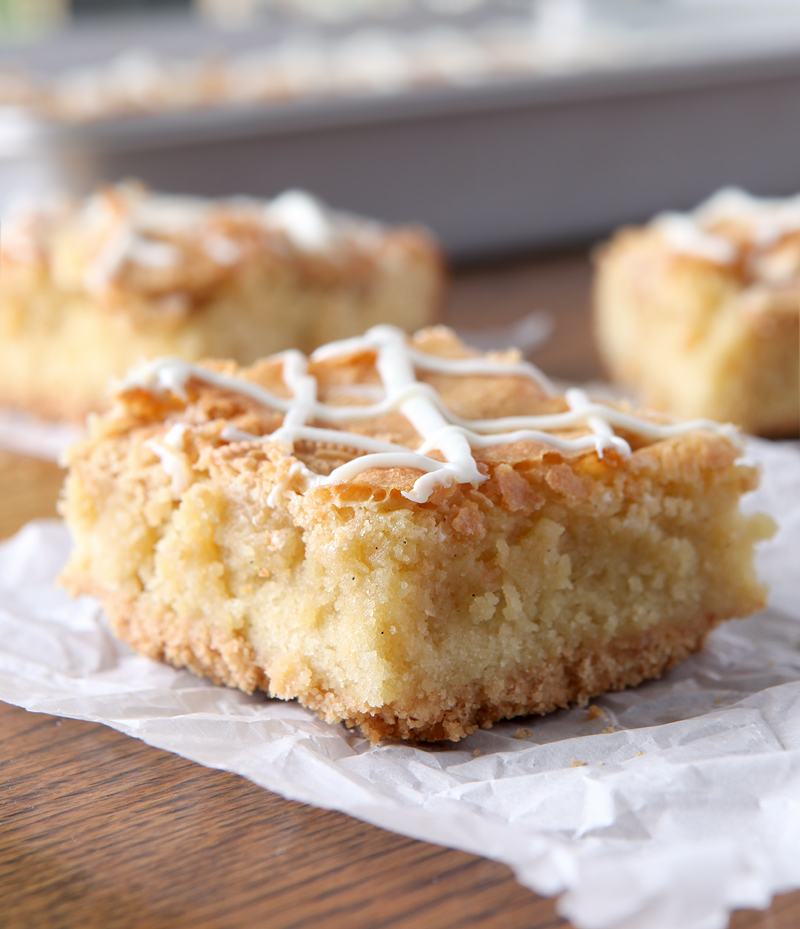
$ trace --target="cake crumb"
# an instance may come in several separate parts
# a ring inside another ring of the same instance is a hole
[[[483,754],[481,750],[479,749],[474,749],[472,755],[473,758],[477,758],[481,756]]]
[[[613,725],[609,725],[609,726],[602,730],[602,734],[612,734],[616,732],[616,730],[614,726]]]
[[[515,732],[513,738],[516,739],[521,740],[529,738],[532,736],[532,731],[528,729],[522,728],[518,728]]]
[[[598,706],[592,705],[589,709],[586,714],[586,720],[589,721],[603,717],[603,712]]]
[[[572,758],[570,762],[571,763],[571,767],[576,768],[586,766],[586,762],[576,759]]]
[[[723,701],[723,697],[719,694],[715,699],[714,701],[715,705],[720,705]]]
[[[644,755],[643,751],[637,751],[634,757],[640,757]]]

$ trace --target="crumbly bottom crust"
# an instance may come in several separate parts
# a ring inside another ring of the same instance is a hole
[[[694,617],[680,624],[656,627],[633,636],[615,638],[595,646],[585,646],[532,668],[523,668],[507,676],[473,682],[463,688],[410,701],[405,704],[359,710],[350,705],[345,697],[322,687],[319,681],[307,681],[304,689],[297,689],[296,682],[277,689],[244,636],[177,617],[169,611],[158,613],[141,611],[136,603],[89,583],[72,593],[86,593],[101,597],[116,635],[142,655],[188,669],[197,674],[250,693],[260,689],[280,699],[296,699],[331,723],[342,722],[349,728],[357,728],[374,743],[384,739],[421,741],[458,740],[481,728],[490,728],[495,721],[526,715],[541,715],[572,704],[585,705],[591,698],[656,678],[703,646],[706,636],[722,620],[708,616]]]
[[[704,618],[675,627],[655,628],[634,637],[615,639],[594,648],[584,647],[530,669],[521,669],[515,674],[491,681],[474,682],[444,702],[426,701],[407,708],[401,717],[393,707],[383,707],[370,714],[356,714],[343,722],[350,727],[357,726],[373,743],[382,739],[409,739],[419,741],[458,740],[481,728],[490,728],[494,722],[525,715],[542,715],[573,704],[584,706],[594,697],[659,677],[667,670],[701,648],[708,633],[719,623],[715,620]]]

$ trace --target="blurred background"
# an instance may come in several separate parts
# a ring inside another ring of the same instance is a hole
[[[136,177],[161,190],[201,194],[270,196],[290,187],[305,187],[334,206],[393,222],[421,221],[435,231],[454,260],[532,252],[595,239],[620,223],[641,220],[662,209],[690,207],[719,187],[732,183],[765,195],[789,194],[800,188],[800,2],[788,0],[286,0],[0,0],[0,208],[17,194],[66,188],[83,193],[100,181]]]

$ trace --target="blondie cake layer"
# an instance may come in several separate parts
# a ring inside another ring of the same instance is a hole
[[[656,218],[648,227],[621,231],[599,255],[596,291],[596,331],[600,352],[612,377],[636,391],[645,405],[686,417],[699,416],[735,423],[746,431],[769,436],[795,435],[800,427],[800,199],[760,200],[736,190],[722,191],[690,215],[667,214]]]
[[[512,352],[482,356],[469,350],[446,328],[425,329],[410,339],[393,327],[376,327],[364,336],[325,346],[308,358],[293,350],[241,370],[232,362],[187,363],[167,358],[139,367],[120,387],[114,409],[93,421],[91,438],[73,449],[61,508],[76,543],[62,580],[72,592],[99,596],[117,634],[139,651],[244,690],[297,699],[330,721],[359,727],[369,739],[459,739],[480,726],[521,714],[542,713],[653,677],[699,648],[709,630],[724,619],[750,614],[765,602],[752,565],[753,545],[772,532],[768,517],[742,515],[739,498],[756,483],[755,470],[743,464],[731,428],[708,422],[684,424],[593,402],[579,389],[559,397],[539,371]]]
[[[152,193],[135,183],[104,188],[83,202],[57,197],[13,208],[0,227],[0,405],[19,407],[46,417],[78,419],[105,406],[108,378],[121,376],[138,360],[168,354],[192,361],[206,357],[230,357],[244,364],[292,346],[307,351],[330,340],[355,335],[382,321],[412,330],[436,320],[444,279],[442,258],[428,234],[416,229],[387,229],[369,221],[330,211],[307,194],[292,190],[269,202],[242,198],[214,201]]]

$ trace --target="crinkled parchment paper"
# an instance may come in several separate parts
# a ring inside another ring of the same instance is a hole
[[[754,441],[747,452],[764,466],[763,487],[747,501],[749,507],[768,511],[782,524],[779,535],[759,551],[759,569],[771,588],[770,609],[745,621],[731,621],[713,634],[707,648],[658,681],[596,700],[600,715],[577,709],[500,724],[445,750],[400,744],[371,745],[342,727],[327,725],[297,705],[215,687],[186,673],[135,656],[109,634],[101,610],[89,597],[73,602],[52,583],[70,548],[66,530],[56,521],[32,523],[0,547],[0,698],[34,711],[97,721],[208,766],[232,771],[284,796],[344,812],[399,833],[470,851],[508,863],[522,883],[543,894],[561,894],[560,911],[582,929],[707,929],[724,926],[732,907],[765,907],[773,894],[800,886],[800,449]]]

